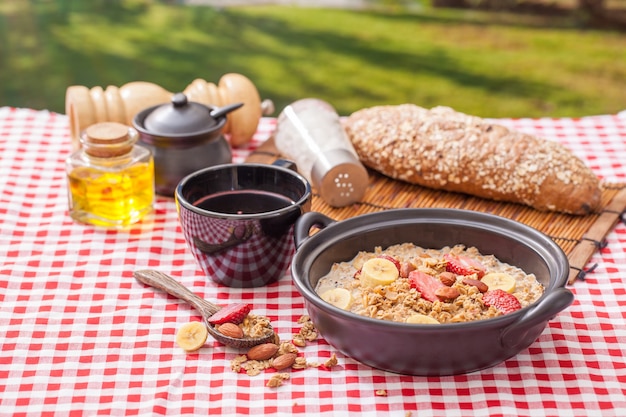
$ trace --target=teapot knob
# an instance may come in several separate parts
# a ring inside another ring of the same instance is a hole
[[[171,104],[172,103],[174,107],[178,107],[177,108],[186,106],[188,102],[187,96],[185,94],[181,93],[177,93],[172,96]]]

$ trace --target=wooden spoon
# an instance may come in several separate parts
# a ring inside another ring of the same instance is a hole
[[[214,314],[222,308],[206,300],[194,293],[170,276],[161,272],[154,270],[140,270],[134,272],[134,277],[139,281],[147,285],[165,292],[179,299],[184,301],[196,309],[202,316],[207,326],[208,333],[221,343],[227,346],[238,348],[249,348],[261,344],[274,341],[274,333],[270,327],[267,335],[261,337],[255,338],[246,337],[242,338],[232,338],[221,333],[207,320]]]

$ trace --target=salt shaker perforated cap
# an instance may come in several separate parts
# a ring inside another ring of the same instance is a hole
[[[345,149],[335,149],[324,152],[323,156],[317,159],[312,166],[311,178],[323,200],[333,207],[341,207],[361,201],[369,182],[369,179],[367,171],[353,153]]]

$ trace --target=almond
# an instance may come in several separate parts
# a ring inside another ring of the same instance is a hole
[[[272,362],[272,367],[277,370],[281,370],[290,367],[295,363],[297,356],[295,353],[286,353],[275,358]]]
[[[243,337],[244,335],[243,331],[238,325],[228,322],[230,323],[225,323],[220,325],[217,329],[219,332],[228,337],[239,339]]]
[[[442,272],[439,276],[440,281],[445,285],[449,287],[453,285],[456,281],[456,275],[450,272]]]
[[[401,265],[400,272],[400,276],[404,278],[408,278],[409,273],[416,269],[415,265],[409,262],[403,262]]]
[[[246,355],[249,360],[265,360],[269,359],[274,356],[278,352],[279,346],[273,343],[265,343],[253,347],[248,351]]]
[[[467,285],[471,286],[475,286],[482,293],[484,293],[489,289],[487,285],[483,282],[479,280],[470,278],[464,278],[462,282]]]
[[[458,289],[452,287],[442,286],[435,291],[435,295],[442,301],[448,301],[453,300],[460,296],[460,293]]]

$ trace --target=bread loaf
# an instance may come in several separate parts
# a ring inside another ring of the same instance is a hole
[[[464,193],[488,199],[524,204],[542,211],[555,211],[580,215],[591,213],[598,208],[602,196],[598,178],[584,163],[561,144],[509,129],[477,117],[464,114],[447,107],[436,107],[429,110],[412,104],[394,106],[380,106],[359,110],[345,119],[345,128],[362,162],[367,166],[389,177],[431,188]]]

